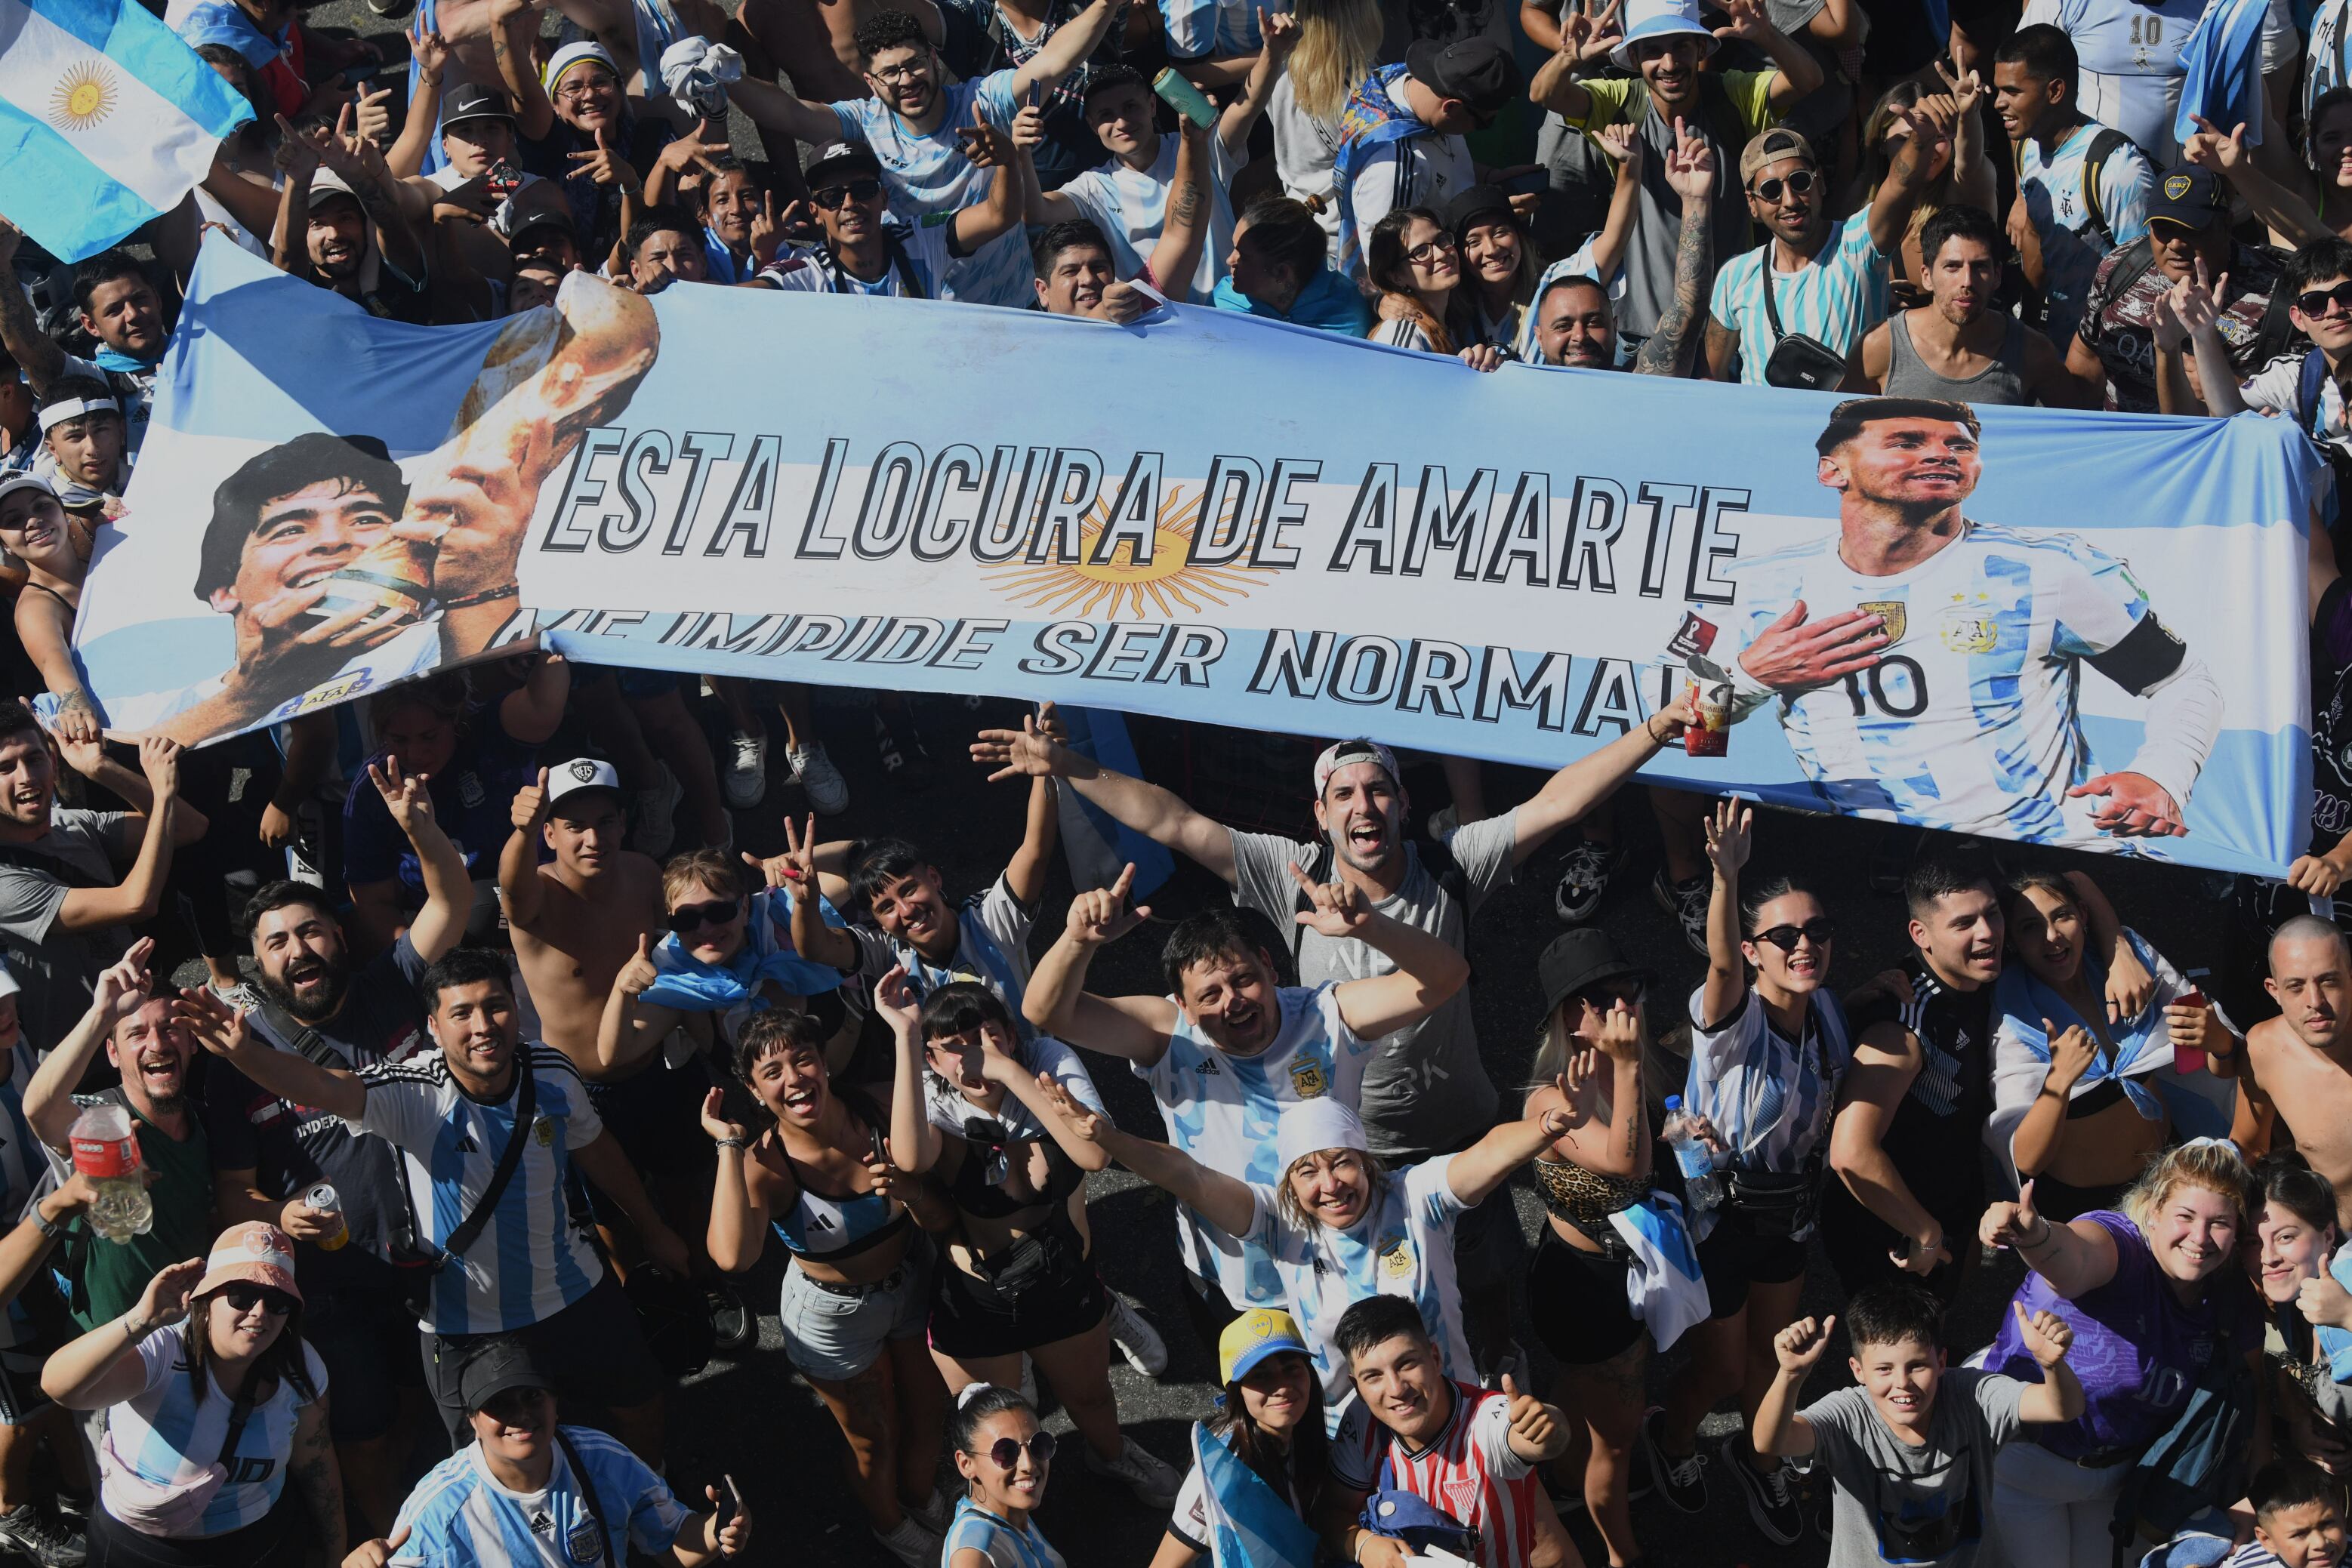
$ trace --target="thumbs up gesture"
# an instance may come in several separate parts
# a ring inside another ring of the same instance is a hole
[[[636,951],[616,977],[616,987],[630,998],[638,997],[658,980],[659,972],[651,956],[651,934],[640,934]]]
[[[362,1542],[352,1550],[342,1561],[342,1568],[385,1568],[409,1539],[410,1528],[403,1524],[390,1537],[374,1539]]]
[[[1520,1391],[1510,1373],[1500,1379],[1499,1390],[1508,1401],[1507,1415],[1513,1446],[1524,1458],[1539,1460],[1554,1458],[1567,1447],[1568,1434],[1557,1410],[1544,1402]]]
[[[2032,1202],[2034,1182],[2030,1179],[2023,1183],[2017,1202],[1998,1202],[1989,1207],[1980,1224],[1980,1239],[1984,1246],[2000,1249],[2037,1246],[2049,1237],[2050,1222],[2039,1214]]]

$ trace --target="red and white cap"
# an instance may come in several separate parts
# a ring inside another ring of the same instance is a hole
[[[1341,768],[1356,762],[1370,762],[1381,767],[1388,774],[1392,783],[1402,788],[1402,773],[1393,751],[1386,746],[1368,738],[1359,737],[1337,742],[1327,747],[1317,758],[1312,773],[1316,798],[1320,800],[1331,776]]]
[[[193,1294],[202,1297],[237,1281],[247,1281],[285,1292],[299,1302],[303,1299],[296,1279],[292,1239],[280,1228],[263,1221],[247,1221],[228,1228],[216,1239],[208,1256],[206,1268]]]

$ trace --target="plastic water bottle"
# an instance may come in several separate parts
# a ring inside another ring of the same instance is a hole
[[[1667,1113],[1660,1134],[1673,1149],[1684,1179],[1685,1205],[1693,1216],[1715,1208],[1722,1199],[1721,1179],[1716,1176],[1709,1149],[1692,1129],[1692,1118],[1684,1112],[1681,1096],[1668,1096],[1664,1103]]]
[[[142,1175],[143,1163],[129,1112],[118,1103],[104,1103],[86,1108],[70,1128],[69,1140],[76,1171],[89,1179],[98,1194],[87,1218],[93,1231],[102,1239],[121,1244],[152,1230],[153,1208]]]

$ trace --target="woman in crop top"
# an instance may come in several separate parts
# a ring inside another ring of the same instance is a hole
[[[1073,1051],[1043,1035],[1024,1045],[1003,1002],[984,984],[960,980],[940,987],[918,1004],[902,968],[893,968],[875,988],[876,1011],[891,1028],[899,1045],[888,1142],[894,1162],[908,1171],[931,1174],[947,1194],[955,1213],[931,1291],[929,1332],[933,1356],[952,1394],[978,1382],[1017,1387],[1024,1354],[1059,1395],[1084,1442],[1088,1469],[1125,1484],[1146,1505],[1162,1512],[1172,1506],[1181,1479],[1171,1468],[1123,1435],[1108,1376],[1109,1298],[1092,1263],[1084,1191],[1086,1174],[1108,1166],[1108,1155],[1073,1135],[1046,1109],[1041,1076],[1099,1110],[1100,1099]]]
[[[712,1260],[730,1273],[751,1270],[762,1254],[768,1223],[793,1256],[782,1287],[780,1318],[790,1359],[830,1409],[847,1440],[849,1483],[884,1547],[907,1563],[936,1563],[949,1509],[934,1487],[946,1394],[923,1344],[935,1252],[924,1228],[944,1228],[950,1211],[929,1182],[890,1165],[886,1114],[867,1092],[832,1085],[824,1057],[825,1030],[810,1015],[773,1009],[752,1016],[738,1035],[735,1071],[776,1124],[756,1138],[723,1114],[724,1091],[712,1089],[702,1104],[701,1125],[719,1144],[718,1169],[707,1240]]]
[[[1570,1129],[1531,1163],[1548,1219],[1527,1275],[1536,1330],[1560,1365],[1558,1403],[1582,1417],[1591,1437],[1582,1488],[1589,1512],[1615,1563],[1640,1560],[1630,1516],[1629,1462],[1646,1402],[1643,1387],[1652,1338],[1628,1302],[1633,1254],[1611,1218],[1651,1200],[1654,1143],[1643,1079],[1646,1030],[1643,1011],[1643,975],[1597,926],[1562,933],[1542,954],[1537,969],[1546,994],[1547,1016],[1523,1114],[1532,1121],[1551,1113],[1566,1117]],[[1691,1310],[1704,1317],[1703,1289],[1693,1281]]]

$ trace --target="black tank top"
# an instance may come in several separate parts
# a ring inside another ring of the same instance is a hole
[[[1981,1134],[1990,1113],[1993,1034],[1990,986],[1966,992],[1947,988],[1914,950],[1900,966],[1914,989],[1911,1004],[1903,1007],[1890,998],[1866,1004],[1849,1014],[1853,1037],[1858,1040],[1869,1024],[1895,1020],[1920,1039],[1922,1063],[1882,1139],[1882,1145],[1916,1197],[1932,1205],[1937,1196],[1959,1197],[1980,1190],[1982,1183]]]

